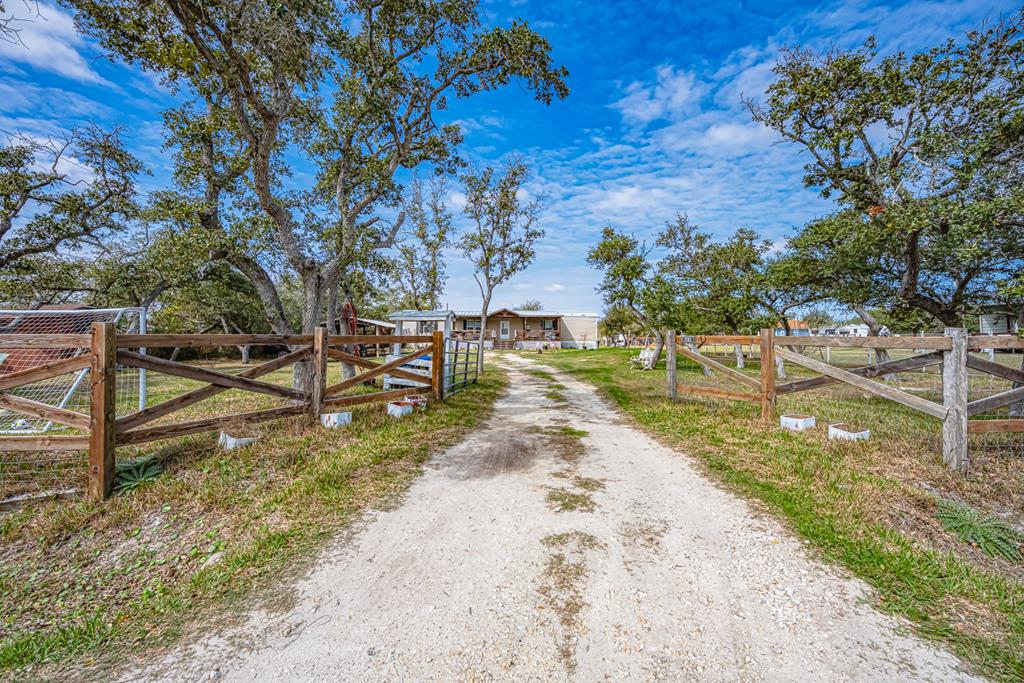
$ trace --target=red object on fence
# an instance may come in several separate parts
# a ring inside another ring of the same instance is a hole
[[[354,335],[358,335],[358,314],[356,309],[351,300],[347,300],[342,307],[340,315],[341,319],[345,321],[347,330],[344,334]],[[363,356],[362,350],[362,346],[357,344],[352,346],[352,354],[358,356]]]

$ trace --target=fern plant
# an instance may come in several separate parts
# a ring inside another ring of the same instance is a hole
[[[999,518],[985,514],[967,505],[955,501],[941,500],[938,503],[937,517],[947,531],[954,533],[966,542],[979,547],[990,556],[998,555],[1012,562],[1020,562],[1022,558],[1020,547],[1024,540],[1024,536]]]
[[[135,460],[129,460],[118,462],[116,468],[115,491],[119,493],[127,493],[153,481],[163,472],[163,466],[152,457]]]

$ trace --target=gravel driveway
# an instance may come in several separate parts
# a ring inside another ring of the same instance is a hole
[[[866,586],[815,560],[775,522],[706,479],[687,457],[661,446],[630,425],[589,386],[555,373],[561,387],[526,371],[540,367],[525,357],[506,354],[495,360],[510,369],[510,390],[485,427],[432,461],[395,510],[370,512],[355,535],[329,552],[295,587],[296,601],[286,612],[253,612],[236,629],[178,649],[131,678],[287,681],[395,680],[563,680],[630,679],[735,681],[740,680],[970,680],[953,656],[908,634],[902,624],[871,609]]]

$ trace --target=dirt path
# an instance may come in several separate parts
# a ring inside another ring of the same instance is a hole
[[[775,523],[708,481],[687,458],[659,445],[629,425],[588,386],[559,375],[562,390],[523,370],[538,367],[526,358],[507,355],[499,361],[511,369],[510,389],[486,427],[433,461],[396,510],[371,513],[354,539],[329,554],[296,587],[296,604],[284,614],[254,613],[234,631],[179,650],[135,677],[263,681],[570,679],[839,680],[970,680],[952,656],[905,633],[898,623],[873,611],[865,602],[866,587],[815,561]]]

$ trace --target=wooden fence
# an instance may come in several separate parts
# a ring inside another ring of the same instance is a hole
[[[395,400],[411,393],[406,389],[349,395],[339,394],[386,373],[423,382],[424,376],[403,370],[401,366],[414,358],[431,355],[430,390],[435,399],[443,398],[444,333],[417,336],[373,335],[328,335],[325,328],[318,328],[313,335],[173,334],[119,335],[112,323],[92,323],[90,334],[0,335],[0,349],[64,349],[70,357],[0,377],[0,392],[88,367],[90,386],[90,413],[86,414],[1,392],[0,407],[67,426],[80,433],[71,435],[0,435],[0,451],[88,451],[88,493],[92,499],[104,499],[113,492],[116,447],[136,444],[216,430],[225,425],[249,424],[304,414],[316,422],[320,413],[364,403]],[[206,383],[201,387],[120,417],[114,415],[117,366],[136,368]],[[234,375],[140,353],[139,349],[229,346],[287,346],[287,353]],[[170,424],[150,425],[154,421],[231,389],[286,399],[284,406]],[[311,363],[311,389],[307,391],[265,382],[258,378],[300,362]],[[423,345],[391,362],[375,362],[345,350],[361,344]],[[364,370],[353,377],[327,386],[327,359],[345,362]],[[89,352],[70,355],[84,348]]]
[[[970,420],[980,413],[1024,401],[1024,371],[972,356],[970,352],[985,349],[1024,350],[1024,340],[1011,337],[969,336],[963,328],[947,328],[943,336],[911,337],[872,337],[776,336],[771,328],[762,330],[758,336],[734,335],[689,337],[679,341],[673,331],[667,331],[668,392],[674,400],[680,394],[759,403],[763,420],[775,420],[777,396],[821,388],[838,383],[843,383],[942,420],[942,448],[944,461],[952,468],[965,473],[969,467],[968,433],[1024,432],[1024,418]],[[917,351],[912,357],[873,363],[850,369],[840,368],[797,351],[808,347],[854,347],[879,350],[904,349]],[[941,365],[942,403],[932,401],[873,379],[921,369]],[[758,347],[760,355],[760,375],[756,379],[699,352],[699,348],[707,345],[746,345]],[[678,384],[676,377],[676,355],[681,355],[736,384],[739,388],[724,388]],[[968,369],[1012,382],[1012,388],[970,402],[968,397]],[[776,358],[819,373],[818,377],[776,384]]]

